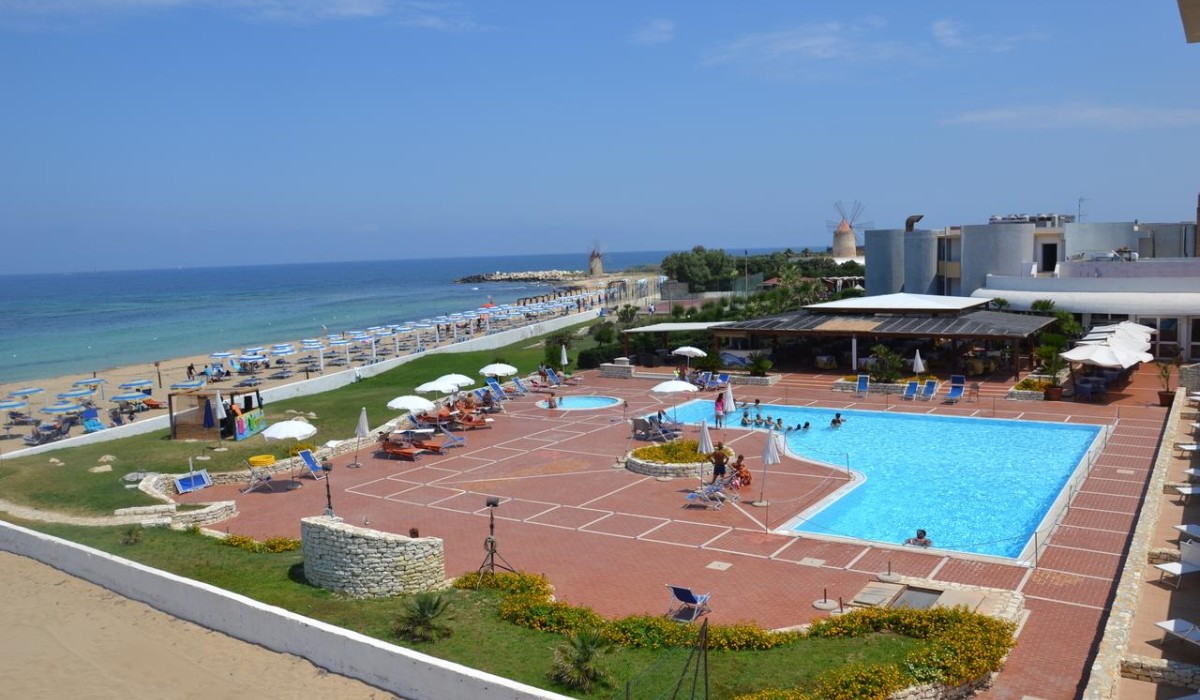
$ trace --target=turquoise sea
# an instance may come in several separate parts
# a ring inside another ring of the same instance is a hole
[[[550,288],[524,283],[453,284],[453,278],[489,272],[587,268],[586,254],[575,254],[325,263],[60,274],[0,276],[0,294],[6,309],[0,316],[0,384],[70,374],[86,374],[114,367],[283,341],[411,320],[474,309],[488,302],[502,303],[549,292]],[[606,273],[660,262],[670,251],[605,253]]]

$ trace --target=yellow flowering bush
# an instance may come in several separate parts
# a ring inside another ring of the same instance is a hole
[[[300,539],[282,537],[270,538],[260,543],[248,535],[231,534],[217,541],[224,545],[239,548],[252,553],[277,553],[296,550],[301,547]]]
[[[817,678],[815,691],[817,696],[823,700],[884,700],[893,693],[908,686],[909,681],[899,667],[894,664],[871,664],[853,663],[823,673]]]
[[[632,455],[636,458],[644,461],[665,464],[687,464],[703,462],[707,460],[707,454],[699,452],[698,441],[694,440],[682,439],[643,447],[633,450]],[[732,457],[734,453],[730,447],[726,446],[723,451],[728,455]]]

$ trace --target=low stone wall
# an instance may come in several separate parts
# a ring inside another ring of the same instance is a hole
[[[1153,565],[1162,563],[1179,562],[1181,559],[1181,554],[1178,549],[1162,548],[1155,548],[1149,550],[1147,554],[1147,563]]]
[[[235,501],[219,501],[207,504],[202,508],[179,511],[176,503],[168,503],[159,505],[124,508],[115,510],[113,515],[119,518],[134,516],[140,516],[142,526],[161,526],[176,529],[187,529],[194,526],[207,526],[236,516],[238,513]]]
[[[369,598],[386,597],[435,589],[443,586],[446,580],[444,546],[440,538],[415,538],[349,525],[336,518],[318,516],[301,519],[301,536],[305,578],[314,585],[354,597]]]
[[[1087,684],[1081,696],[1084,700],[1115,700],[1118,696],[1119,681],[1127,661],[1126,657],[1133,624],[1140,602],[1145,579],[1146,562],[1150,560],[1152,546],[1160,517],[1163,501],[1161,494],[1169,478],[1169,469],[1172,456],[1171,450],[1160,448],[1133,535]],[[1176,399],[1166,419],[1167,433],[1163,438],[1163,446],[1172,445],[1184,403],[1177,390]]]
[[[876,394],[903,394],[906,388],[906,384],[892,383],[875,383],[873,382],[869,384],[869,393]],[[832,390],[846,392],[856,392],[858,383],[841,379],[833,382]]]
[[[889,695],[887,700],[958,700],[972,696],[992,683],[995,674],[988,674],[981,678],[952,688],[938,684],[929,684],[910,687]]]
[[[1200,666],[1186,663],[1161,659],[1154,659],[1134,655],[1122,659],[1121,674],[1126,677],[1139,680],[1170,685],[1195,690],[1200,689]]]
[[[635,367],[629,363],[629,359],[624,357],[615,358],[613,363],[604,363],[600,365],[599,372],[600,376],[605,378],[626,379],[632,379],[635,374]]]

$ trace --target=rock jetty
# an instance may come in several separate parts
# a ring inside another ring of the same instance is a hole
[[[574,281],[586,278],[586,273],[582,271],[549,270],[541,271],[507,272],[498,272],[470,275],[455,279],[455,283],[508,282],[557,282]]]

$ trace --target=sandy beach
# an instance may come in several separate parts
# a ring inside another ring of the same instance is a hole
[[[358,681],[326,672],[300,657],[276,653],[167,615],[26,557],[0,552],[0,584],[7,593],[7,602],[0,610],[0,621],[6,632],[0,644],[0,686],[7,697],[32,698],[212,698],[333,698],[347,700],[385,699],[397,696]]]
[[[117,404],[107,400],[108,396],[125,391],[118,387],[123,383],[138,380],[149,380],[153,382],[152,397],[164,402],[172,384],[187,380],[187,367],[193,365],[197,373],[214,360],[207,354],[214,351],[209,349],[204,353],[160,361],[157,366],[152,362],[103,369],[87,373],[64,375],[34,380],[0,383],[0,397],[8,397],[12,391],[31,386],[42,388],[46,391],[28,397],[29,406],[24,410],[39,418],[47,418],[37,410],[58,400],[57,394],[71,390],[75,381],[96,377],[104,379],[106,384],[91,397],[96,406],[101,409],[103,421],[107,424],[107,411]],[[290,378],[270,379],[276,368],[259,372],[260,390],[306,379],[306,373],[297,361],[307,353],[300,351],[300,338],[290,341],[299,352],[286,358],[295,372]],[[529,324],[549,317],[543,316],[535,319],[512,319],[498,322],[497,327],[508,329]],[[395,344],[391,338],[382,338],[377,343],[377,351],[394,349]],[[234,376],[213,386],[223,389],[232,386],[244,377]],[[345,356],[341,348],[326,349],[327,360]],[[452,338],[443,338],[440,343],[425,342],[427,348],[444,346],[454,342]],[[650,297],[635,299],[626,299],[616,303],[644,305]],[[26,433],[31,430],[25,426],[12,429],[13,436]],[[344,371],[348,366],[326,366],[326,372]],[[611,275],[598,279],[599,284],[611,279],[623,279],[622,275]],[[264,340],[258,344],[269,347],[279,341]],[[395,355],[379,353],[378,359],[389,359]],[[228,351],[241,352],[242,348],[229,348]],[[363,361],[352,361],[351,365],[361,365]],[[154,415],[162,412],[155,410],[146,415]],[[406,353],[401,345],[401,354]]]

